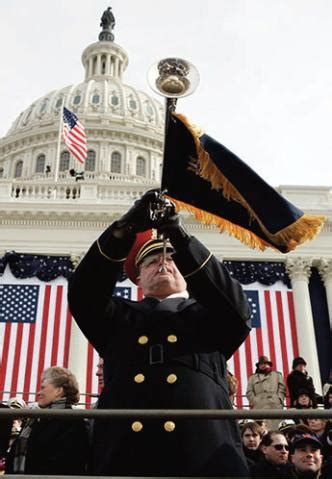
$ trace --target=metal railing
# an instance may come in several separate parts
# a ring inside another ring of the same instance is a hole
[[[30,409],[13,409],[0,409],[0,419],[6,417],[15,419],[29,417],[64,418],[62,419],[84,418],[88,419],[99,418],[119,419],[124,418],[141,418],[156,419],[160,418],[175,419],[189,419],[200,420],[215,419],[219,420],[228,419],[274,419],[315,418],[332,419],[332,410],[319,409],[301,410],[232,410],[203,410],[199,409],[185,410],[171,409],[173,410],[144,410],[140,409],[126,410],[121,409],[113,410],[91,409],[87,410],[81,409]],[[31,475],[10,475],[10,479],[38,479],[42,477],[45,479],[78,479],[81,477],[85,479],[96,479],[97,476],[45,476]],[[106,479],[137,479],[137,476],[102,476]],[[162,478],[158,475],[158,479],[174,479],[174,477],[163,476]],[[139,476],[142,478],[157,479],[151,476]],[[206,477],[200,479],[212,479]],[[227,479],[224,475],[222,479]]]
[[[88,419],[99,418],[119,419],[124,418],[141,418],[156,419],[161,418],[196,419],[220,419],[282,419],[309,418],[332,419],[332,409],[308,409],[304,410],[290,409],[286,410],[258,409],[253,410],[235,409],[228,410],[224,409],[169,409],[165,410],[157,409],[148,410],[142,409],[60,409],[42,409],[38,408],[30,409],[15,409],[5,408],[0,410],[0,419],[3,417],[21,418],[30,417],[54,417],[67,419],[80,418],[84,418]]]

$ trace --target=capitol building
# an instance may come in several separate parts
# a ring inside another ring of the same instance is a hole
[[[23,282],[25,277],[17,273],[20,260],[43,257],[66,260],[74,268],[92,243],[106,227],[127,210],[146,190],[160,186],[163,153],[165,108],[163,103],[125,83],[128,56],[125,50],[110,37],[101,33],[98,40],[85,48],[82,54],[82,81],[45,94],[20,113],[5,136],[0,141],[0,261],[3,266],[0,278],[0,285]],[[248,248],[232,237],[219,232],[215,227],[202,225],[187,213],[183,213],[184,221],[189,232],[197,237],[221,260],[226,262],[241,282],[253,289],[259,284],[276,292],[279,283],[278,279],[262,280],[263,271],[288,276],[288,285],[282,287],[292,293],[296,344],[288,347],[287,326],[285,336],[285,351],[273,350],[272,342],[260,345],[252,340],[250,363],[245,348],[230,365],[233,372],[242,375],[242,396],[245,392],[245,375],[253,368],[262,347],[267,355],[275,359],[275,368],[288,372],[295,352],[306,359],[309,371],[319,392],[331,369],[332,289],[332,187],[310,187],[293,185],[276,187],[279,193],[307,213],[326,216],[326,221],[319,235],[286,255],[269,250],[262,252]],[[62,364],[68,367],[77,375],[82,390],[92,394],[96,392],[95,366],[98,358],[90,352],[84,337],[72,320],[70,327],[68,349]],[[10,350],[17,347],[18,332],[10,331],[5,316],[0,317],[0,354],[8,370],[0,385],[1,400],[25,391],[26,373],[23,365],[16,366],[17,356]],[[85,127],[88,147],[87,159],[84,164],[79,163],[68,150],[60,134],[61,114],[63,106],[74,112]],[[41,368],[54,362],[46,347],[44,358],[33,374],[30,370],[29,391],[34,392],[39,379],[33,379]],[[59,274],[54,280],[62,284],[65,296],[67,279]],[[29,276],[26,283],[34,284],[34,276]],[[241,280],[241,275],[252,278],[251,282]],[[281,344],[283,333],[274,339]],[[129,279],[122,283],[129,287]],[[17,368],[17,379],[12,379]],[[28,349],[24,357],[28,360]]]

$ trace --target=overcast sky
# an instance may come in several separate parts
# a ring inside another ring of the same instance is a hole
[[[83,81],[84,73],[81,63],[81,54],[84,48],[97,40],[101,13],[110,5],[116,19],[115,42],[123,47],[129,55],[129,64],[124,77],[124,82],[159,98],[148,86],[146,78],[150,65],[159,59],[169,56],[178,56],[191,61],[200,72],[200,84],[194,94],[178,101],[177,111],[182,113],[239,156],[273,186],[292,185],[332,186],[332,0],[166,0],[114,0],[110,2],[99,0],[29,0],[2,0],[0,6],[0,31],[1,53],[0,84],[0,136],[5,135],[15,118],[35,100],[52,90]]]

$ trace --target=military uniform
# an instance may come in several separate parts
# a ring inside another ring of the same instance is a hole
[[[86,336],[104,359],[104,375],[105,385],[98,402],[99,409],[231,409],[226,377],[226,361],[242,343],[250,331],[249,322],[250,313],[247,301],[239,283],[231,278],[221,263],[194,237],[190,237],[187,244],[176,250],[173,258],[187,282],[191,298],[171,297],[162,301],[150,297],[137,302],[111,296],[122,266],[121,259],[127,256],[133,240],[118,240],[112,237],[112,225],[91,248],[76,270],[69,284],[69,304],[76,321]],[[92,474],[99,475],[212,476],[246,477],[248,472],[239,434],[235,420],[173,419],[170,412],[169,418],[149,419],[136,418],[130,419],[95,420]]]

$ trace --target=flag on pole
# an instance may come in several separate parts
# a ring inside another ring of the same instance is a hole
[[[239,158],[224,146],[191,124],[183,115],[172,114],[168,122],[165,141],[162,181],[162,189],[167,189],[167,195],[176,205],[178,209],[185,209],[195,215],[196,219],[207,224],[215,224],[221,232],[226,231],[250,247],[263,250],[269,247],[284,253],[292,250],[305,241],[314,238],[324,223],[325,217],[306,214],[279,194],[274,188],[270,186]]]
[[[63,133],[64,141],[68,148],[71,153],[82,163],[84,162],[87,157],[87,142],[84,125],[79,121],[76,115],[65,107],[63,109]]]

